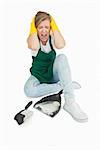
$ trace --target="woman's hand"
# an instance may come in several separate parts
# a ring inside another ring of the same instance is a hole
[[[51,15],[51,23],[50,24],[52,32],[56,31],[57,29],[59,31],[58,27],[55,21]]]
[[[35,17],[33,17],[31,24],[29,36],[30,35],[34,33],[37,33],[37,30],[35,26]]]
[[[54,39],[54,44],[57,49],[62,49],[65,45],[65,41],[62,35],[61,34],[59,29],[55,21],[51,15],[51,23],[50,24],[53,35]]]
[[[39,40],[37,34],[37,30],[35,26],[35,17],[34,17],[31,23],[30,31],[29,36],[27,40],[28,46],[28,48],[33,50],[36,51],[34,50],[39,50],[40,45]]]

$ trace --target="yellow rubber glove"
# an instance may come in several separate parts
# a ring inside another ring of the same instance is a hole
[[[50,24],[52,31],[53,32],[57,30],[59,31],[59,29],[55,21],[51,15],[51,23]]]
[[[35,17],[34,17],[31,23],[30,30],[29,36],[30,35],[34,33],[37,33],[37,30],[35,26]]]

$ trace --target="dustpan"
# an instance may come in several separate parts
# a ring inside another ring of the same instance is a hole
[[[61,105],[61,97],[62,91],[59,92],[59,93],[47,96],[43,98],[39,101],[35,103],[33,107],[40,111],[41,112],[51,117],[53,117],[60,111]]]

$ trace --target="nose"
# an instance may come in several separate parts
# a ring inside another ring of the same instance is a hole
[[[47,31],[46,28],[43,28],[42,31],[44,33],[48,32]]]

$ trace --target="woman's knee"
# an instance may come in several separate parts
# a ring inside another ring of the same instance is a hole
[[[31,76],[26,82],[24,86],[24,91],[27,97],[35,97],[36,93],[36,88],[37,90],[36,86],[40,84],[38,80],[33,76]]]
[[[62,70],[63,67],[68,67],[68,65],[69,67],[67,58],[65,54],[59,54],[56,58],[54,64],[54,70],[58,69],[57,70],[60,68]]]
[[[67,61],[67,58],[65,54],[59,54],[57,57],[58,60],[61,61],[65,61],[63,62]]]
[[[36,98],[37,94],[37,87],[32,87],[27,84],[25,84],[24,88],[24,92],[27,97],[29,97]]]
[[[27,81],[24,86],[24,92],[27,97],[30,97],[30,93],[29,88],[30,88],[28,84],[27,85]]]
[[[57,56],[58,58],[57,57],[57,62],[58,66],[68,65],[68,61],[66,55],[65,54],[61,54]]]

